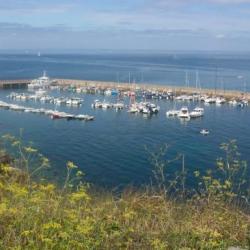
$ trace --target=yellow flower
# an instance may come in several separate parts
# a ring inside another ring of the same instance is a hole
[[[20,141],[17,140],[13,142],[12,145],[13,146],[17,146],[21,144]]]
[[[14,183],[8,187],[7,190],[9,191],[17,198],[25,197],[28,193],[28,191],[26,187],[22,187],[21,185],[15,184]]]
[[[90,200],[90,198],[88,194],[86,192],[84,188],[81,188],[79,191],[72,193],[70,198],[72,202],[73,201],[76,202],[84,200],[86,201]]]
[[[36,153],[38,150],[31,147],[24,147],[24,150],[28,153]]]
[[[1,203],[0,206],[0,215],[4,215],[8,210],[7,208],[7,204],[5,203]]]
[[[216,230],[212,232],[211,232],[210,236],[211,234],[211,237],[216,238],[220,238],[223,236]]]
[[[63,239],[64,240],[65,240],[69,239],[70,236],[69,235],[67,232],[60,232],[59,235],[59,237]]]
[[[133,219],[136,215],[137,214],[133,211],[128,211],[126,212],[125,212],[123,216],[124,216],[125,219]]]
[[[195,177],[199,177],[200,176],[200,172],[198,171],[194,171],[194,173]]]
[[[40,186],[40,190],[46,192],[50,193],[54,191],[55,189],[55,185],[51,184],[47,184],[49,185],[42,185]]]
[[[153,249],[160,250],[166,249],[167,247],[166,243],[163,242],[159,239],[154,239],[151,243],[151,244],[153,248]]]
[[[67,164],[67,168],[70,169],[74,169],[79,168],[72,162],[70,160]]]
[[[95,221],[92,219],[88,217],[86,218],[82,221],[81,222],[78,226],[77,224],[77,228],[76,228],[79,233],[85,235],[90,234],[93,229],[93,226]]]
[[[83,176],[84,175],[82,171],[77,171],[76,176],[79,177]]]
[[[48,230],[52,229],[53,230],[57,230],[61,228],[62,227],[61,224],[54,222],[51,222],[44,224],[43,227],[44,230]]]
[[[33,232],[29,230],[26,230],[22,232],[21,235],[22,236],[27,237],[28,236]]]
[[[51,244],[53,243],[52,239],[46,238],[42,238],[42,242],[43,242],[50,245]]]

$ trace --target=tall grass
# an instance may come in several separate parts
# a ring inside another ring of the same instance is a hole
[[[250,249],[250,217],[248,213],[248,184],[242,171],[247,169],[245,163],[240,160],[235,142],[221,145],[226,157],[218,160],[216,173],[210,171],[204,176],[198,172],[194,173],[198,181],[198,186],[183,199],[175,199],[172,192],[173,183],[168,181],[165,177],[165,165],[160,164],[160,158],[154,158],[157,162],[154,172],[159,185],[139,189],[128,188],[118,195],[103,191],[94,192],[90,185],[82,181],[83,173],[70,161],[66,167],[66,178],[63,185],[58,186],[45,180],[33,180],[34,176],[41,170],[48,167],[49,161],[30,146],[23,146],[19,139],[9,136],[5,136],[9,143],[16,148],[17,152],[11,157],[6,156],[6,151],[2,149],[0,157],[1,161],[0,168],[0,249],[158,249],[227,249],[230,245]],[[183,189],[175,194],[183,198]],[[171,199],[169,192],[171,188]]]

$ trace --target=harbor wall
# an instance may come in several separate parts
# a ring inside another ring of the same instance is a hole
[[[0,89],[13,89],[22,88],[26,88],[31,81],[32,80],[0,80]]]
[[[208,89],[198,89],[190,87],[180,86],[163,85],[140,83],[141,84],[127,83],[122,83],[103,81],[80,80],[72,79],[54,79],[53,81],[56,85],[63,86],[89,87],[94,87],[99,89],[104,90],[108,88],[114,88],[118,89],[122,91],[133,91],[137,88],[144,90],[149,90],[153,91],[166,92],[170,90],[177,94],[175,95],[188,94],[198,93],[205,94],[211,96],[222,96],[227,99],[239,99],[243,97],[250,101],[250,92],[243,93],[243,92],[235,90]],[[0,80],[0,89],[7,89],[26,88],[31,81],[32,80]]]
[[[167,91],[171,90],[178,95],[183,94],[187,94],[198,93],[205,94],[211,96],[222,96],[227,99],[232,99],[234,98],[239,99],[243,97],[250,101],[250,92],[243,93],[243,92],[235,90],[208,89],[198,89],[189,87],[179,86],[164,85],[150,84],[141,84],[143,83],[138,84],[110,82],[102,81],[79,80],[69,79],[55,79],[58,85],[63,86],[89,87],[95,87],[101,89],[114,88],[118,89],[122,91],[132,91],[138,88],[145,90],[160,91]]]

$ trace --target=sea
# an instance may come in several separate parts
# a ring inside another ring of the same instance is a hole
[[[153,100],[161,108],[159,114],[146,117],[140,114],[129,114],[126,110],[116,111],[112,109],[104,110],[91,108],[91,104],[97,99],[116,102],[117,96],[108,97],[103,95],[79,94],[68,91],[52,90],[48,94],[53,96],[80,97],[84,99],[83,105],[79,107],[56,106],[52,104],[29,101],[14,101],[7,97],[12,91],[21,92],[28,90],[0,90],[0,100],[29,107],[40,107],[59,110],[77,114],[87,114],[95,116],[95,120],[91,122],[58,120],[53,120],[46,116],[42,115],[0,109],[0,134],[9,133],[19,137],[22,128],[22,141],[27,142],[32,141],[33,145],[52,162],[48,177],[61,182],[65,175],[66,163],[71,160],[84,172],[86,181],[102,187],[113,188],[119,188],[131,185],[137,186],[150,184],[153,179],[152,155],[160,154],[161,150],[167,147],[161,159],[167,163],[167,170],[170,178],[183,168],[183,159],[180,155],[185,155],[185,168],[189,175],[189,183],[193,181],[192,173],[197,170],[202,172],[215,167],[217,158],[225,156],[219,145],[235,139],[242,159],[250,163],[250,107],[240,108],[227,105],[201,105],[205,110],[205,117],[185,122],[175,118],[167,118],[165,113],[176,105],[178,109],[185,105],[191,110],[198,104],[194,102],[179,102],[175,104],[169,100]],[[196,76],[198,71],[201,88],[238,90],[243,92],[250,91],[250,55],[238,54],[203,53],[112,53],[63,54],[42,54],[38,56],[34,54],[0,54],[0,79],[32,79],[41,76],[44,70],[52,78],[59,78],[122,82],[134,82],[139,85],[144,83],[153,84],[187,86],[196,87]],[[209,136],[202,136],[199,131],[204,128],[209,129]],[[129,104],[129,99],[125,98],[125,103]]]

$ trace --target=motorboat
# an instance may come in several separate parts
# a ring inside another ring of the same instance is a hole
[[[130,113],[138,113],[139,111],[137,107],[135,106],[137,105],[134,105],[130,106],[130,107],[128,111]]]
[[[107,109],[111,108],[111,104],[107,102],[103,102],[102,105],[102,109]]]
[[[216,103],[216,98],[212,97],[209,97],[204,100],[206,104],[211,104]]]
[[[228,102],[230,105],[237,106],[238,102],[235,100],[231,100]]]
[[[95,100],[93,104],[91,105],[93,109],[94,108],[102,108],[102,102],[98,101],[100,100]]]
[[[172,109],[174,110],[170,110],[166,112],[166,114],[168,117],[175,116],[179,116],[177,115],[181,112],[178,110]]]
[[[47,77],[46,73],[44,70],[43,76],[38,78],[39,79],[36,79],[32,80],[30,84],[28,84],[28,89],[32,89],[47,88],[51,85],[52,82],[49,77]]]
[[[202,117],[204,114],[204,109],[199,107],[197,107],[191,112],[190,113],[190,118],[195,118]]]
[[[225,98],[219,97],[217,97],[216,100],[216,104],[219,105],[224,104],[226,102]]]
[[[208,129],[202,129],[200,132],[200,134],[204,135],[208,135],[210,133]]]
[[[104,95],[109,96],[113,95],[112,94],[112,91],[109,89],[107,89],[104,93]]]
[[[75,98],[71,98],[68,100],[66,102],[67,105],[77,106],[82,104],[83,103],[83,99],[74,97]]]
[[[145,106],[149,109],[150,113],[155,114],[157,114],[160,110],[160,106],[158,106],[153,103],[149,103],[149,104]]]
[[[118,103],[120,102],[113,104],[113,107],[117,110],[125,109],[123,108],[125,107],[124,103]]]
[[[188,119],[190,119],[190,116],[189,111],[187,107],[182,107],[180,110],[179,114],[178,115],[179,118]]]
[[[142,111],[143,114],[150,114],[151,113],[149,109],[150,108],[144,107]]]
[[[39,90],[35,91],[35,95],[38,97],[41,97],[47,94],[47,91],[42,89],[37,89]]]

